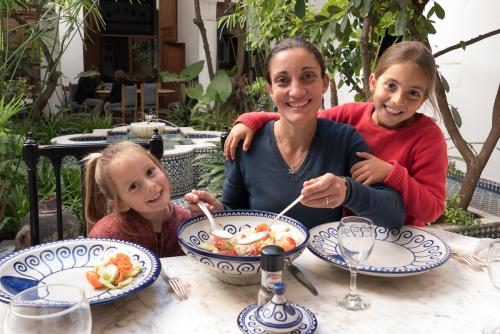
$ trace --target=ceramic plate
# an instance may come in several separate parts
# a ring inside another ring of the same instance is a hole
[[[238,326],[243,333],[250,334],[262,334],[266,332],[259,324],[256,320],[255,314],[259,306],[257,304],[253,304],[248,306],[240,312],[237,321]],[[317,327],[317,320],[314,314],[308,309],[301,305],[291,303],[296,306],[303,315],[303,319],[301,325],[295,330],[289,333],[292,334],[310,334],[314,333]]]
[[[367,275],[393,277],[414,275],[426,272],[439,266],[446,262],[450,256],[450,250],[446,243],[435,235],[421,229],[409,226],[404,226],[400,229],[393,229],[377,226],[375,242],[371,255],[367,260],[363,262],[358,272]],[[341,255],[337,241],[337,229],[339,222],[333,222],[320,225],[311,229],[308,247],[311,252],[320,258],[347,270],[347,265]]]
[[[156,280],[161,270],[161,265],[157,256],[147,249],[139,245],[124,241],[108,239],[89,238],[87,239],[72,239],[43,244],[24,249],[0,259],[0,302],[9,303],[13,295],[27,288],[38,285],[59,283],[75,285],[84,289],[90,304],[103,303],[131,295],[148,286]],[[141,265],[143,269],[139,275],[135,277],[129,285],[121,289],[108,290],[104,289],[95,290],[86,279],[85,273],[98,264],[116,253],[121,252],[127,254]]]

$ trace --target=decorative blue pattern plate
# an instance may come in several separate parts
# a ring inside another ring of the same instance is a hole
[[[421,229],[409,226],[404,226],[400,229],[393,229],[377,226],[375,230],[376,234],[373,250],[369,258],[363,262],[358,272],[365,275],[392,277],[407,276],[423,273],[444,264],[451,255],[450,250],[446,243],[435,235]],[[320,258],[344,269],[348,270],[348,266],[340,254],[337,238],[337,229],[339,222],[321,224],[311,229],[309,242],[307,247],[314,254]]]
[[[46,284],[68,284],[80,287],[84,290],[90,304],[104,303],[131,295],[148,286],[156,280],[161,270],[161,265],[157,256],[149,250],[137,244],[119,240],[92,238],[66,240],[43,244],[24,249],[0,259],[0,302],[9,303],[12,297],[19,292],[29,287]],[[85,273],[98,264],[118,252],[122,252],[130,256],[132,260],[138,262],[142,267],[141,273],[134,278],[130,284],[121,289],[108,290],[104,289],[94,289],[87,280]]]
[[[259,307],[256,303],[248,306],[240,312],[237,320],[237,324],[240,329],[243,333],[250,334],[260,334],[267,333],[259,324],[256,319],[256,312]],[[314,333],[317,327],[317,320],[314,314],[308,309],[301,305],[291,303],[303,314],[302,322],[297,329],[293,330],[290,334],[310,334]]]

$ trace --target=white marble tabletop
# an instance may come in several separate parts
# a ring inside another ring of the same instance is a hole
[[[318,322],[316,333],[368,333],[372,334],[383,333],[480,333],[485,325],[499,319],[500,293],[492,286],[486,271],[478,272],[453,258],[443,265],[429,272],[413,276],[394,278],[388,278],[358,275],[358,290],[371,299],[372,306],[366,311],[348,311],[336,306],[335,297],[346,292],[348,288],[349,276],[348,272],[318,258],[307,250],[294,262],[304,272],[317,288],[319,295],[314,296],[291,275],[285,271],[286,295],[289,300],[307,307],[316,315]],[[163,269],[171,276],[181,277],[188,285],[189,299],[183,302],[179,301],[161,277],[150,286],[134,295],[111,303],[92,306],[93,333],[232,333],[238,333],[237,316],[243,308],[256,302],[258,285],[241,287],[223,283],[206,271],[204,267],[185,256],[161,259]],[[469,243],[478,240],[446,232],[438,232],[443,239]],[[0,319],[3,318],[7,305],[0,305]]]

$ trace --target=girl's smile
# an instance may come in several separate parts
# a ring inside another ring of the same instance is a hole
[[[111,177],[117,189],[118,201],[118,208],[123,212],[132,209],[147,219],[163,214],[170,201],[169,185],[167,177],[151,159],[146,155],[138,151],[130,151],[125,154],[118,156],[109,167]]]
[[[417,65],[407,62],[391,65],[378,79],[373,73],[370,77],[370,89],[373,95],[372,99],[375,109],[371,117],[375,123],[386,128],[393,129],[401,127],[411,122],[414,118],[417,111],[420,107],[427,97],[428,93],[424,87],[427,87],[426,80],[424,75]]]

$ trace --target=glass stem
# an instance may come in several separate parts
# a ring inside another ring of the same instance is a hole
[[[348,293],[350,297],[356,297],[357,295],[356,283],[357,275],[357,267],[351,267],[350,270],[350,286],[349,293]]]

